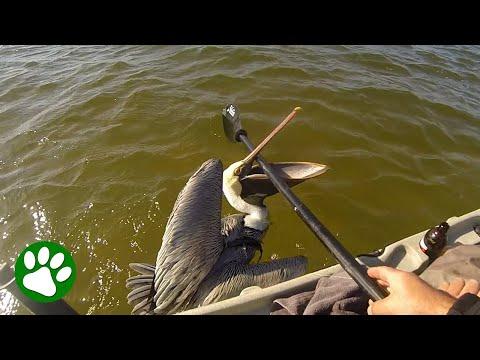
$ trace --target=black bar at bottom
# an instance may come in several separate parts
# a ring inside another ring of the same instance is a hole
[[[292,191],[282,178],[277,175],[272,167],[265,161],[261,155],[258,155],[256,159],[274,185],[285,197],[292,206],[297,215],[305,222],[315,235],[332,254],[338,262],[344,269],[354,280],[369,296],[372,300],[376,301],[384,298],[388,296],[388,292],[377,284],[373,279],[369,277],[366,271],[366,267],[357,262],[356,260],[315,216],[299,199]],[[241,134],[238,138],[245,144],[249,151],[253,151],[254,147],[246,135]]]

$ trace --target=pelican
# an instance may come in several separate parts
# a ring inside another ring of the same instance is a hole
[[[260,167],[252,164],[256,155],[268,141],[264,141],[249,155],[243,160],[232,164],[223,171],[222,162],[218,159],[206,160],[190,178],[178,196],[167,222],[160,249],[157,256],[155,265],[140,263],[133,263],[129,266],[139,274],[128,278],[126,284],[127,288],[132,289],[127,296],[128,303],[133,306],[132,314],[172,314],[192,308],[206,305],[239,295],[243,289],[252,286],[267,287],[302,275],[306,272],[307,258],[298,256],[258,263],[250,264],[258,250],[262,253],[262,242],[269,225],[267,208],[264,204],[264,199],[278,192]],[[329,168],[325,165],[306,162],[271,163],[276,172],[292,187],[308,179],[321,175]],[[241,213],[221,217],[222,192],[233,208]]]

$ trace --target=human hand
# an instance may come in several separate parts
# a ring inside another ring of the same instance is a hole
[[[381,286],[386,287],[390,294],[386,298],[374,302],[370,299],[367,311],[369,315],[398,315],[402,314],[417,315],[436,315],[447,314],[449,310],[457,299],[444,291],[433,288],[415,274],[380,265],[379,267],[372,267],[368,269],[368,275],[377,281]]]
[[[445,282],[440,285],[439,289],[446,292],[450,295],[458,299],[464,294],[469,293],[480,297],[480,285],[477,280],[471,279],[466,281],[460,278],[456,278],[449,282]]]

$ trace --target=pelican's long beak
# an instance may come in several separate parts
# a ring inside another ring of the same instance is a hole
[[[241,188],[241,192],[240,196],[248,203],[256,205],[262,205],[264,198],[278,193],[278,191],[269,178],[258,164],[254,164],[251,168],[248,173],[244,174],[240,178]],[[274,168],[276,173],[284,180],[289,187],[293,187],[303,182],[317,177],[325,173],[330,168],[326,165],[309,162],[274,162],[269,164]]]
[[[247,156],[241,161],[244,165],[236,169],[235,175],[240,175],[241,171],[246,167],[249,167],[261,150],[271,141],[273,137],[277,134],[296,116],[297,112],[301,110],[301,107],[296,107],[278,126],[274,128],[258,146]]]

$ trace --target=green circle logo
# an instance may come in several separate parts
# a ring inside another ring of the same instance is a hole
[[[51,302],[61,299],[72,287],[76,277],[76,267],[73,258],[68,250],[59,244],[47,241],[40,241],[28,246],[19,256],[15,264],[15,278],[18,286],[24,294],[33,300],[44,303]]]

